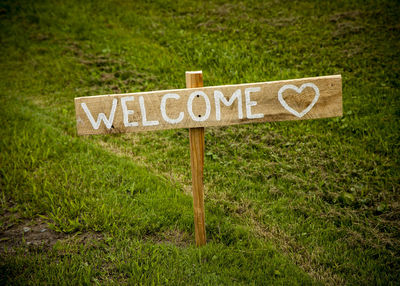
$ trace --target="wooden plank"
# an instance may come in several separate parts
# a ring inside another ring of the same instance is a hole
[[[189,129],[190,148],[192,179],[193,205],[194,211],[195,239],[197,246],[201,246],[206,244],[205,220],[204,197],[203,177],[204,157],[204,147],[205,149],[204,140],[205,133],[204,127],[198,127]],[[192,88],[203,87],[203,82],[202,71],[196,72],[186,72],[186,88]]]
[[[342,81],[340,75],[328,76],[258,83],[232,85],[135,93],[95,96],[75,98],[77,129],[79,135],[135,132],[166,129],[232,125],[245,123],[310,119],[342,116]]]

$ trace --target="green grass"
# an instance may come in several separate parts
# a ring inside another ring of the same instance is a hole
[[[0,5],[0,123],[0,284],[174,284],[184,285],[279,284],[363,284],[394,285],[399,281],[400,257],[400,103],[399,99],[400,75],[400,5],[394,1],[217,1],[213,2],[165,1],[68,1],[59,4],[48,1],[3,1]],[[344,117],[307,121],[268,123],[206,129],[205,191],[207,246],[195,248],[193,219],[188,131],[183,129],[131,134],[77,137],[73,99],[81,96],[178,88],[185,87],[184,73],[189,70],[203,70],[204,85],[224,85],[337,74],[343,77]],[[33,238],[35,227],[44,223],[52,242]],[[24,225],[34,230],[23,233]]]

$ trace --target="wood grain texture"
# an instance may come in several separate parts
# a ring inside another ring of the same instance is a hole
[[[205,219],[204,196],[203,178],[204,158],[204,139],[205,141],[204,127],[198,127],[189,129],[190,148],[192,179],[193,205],[194,211],[195,237],[197,247],[198,246],[206,245]],[[202,71],[197,72],[186,72],[186,84],[187,88],[195,88],[204,86],[203,85]]]
[[[193,79],[195,88],[123,94],[95,96],[75,98],[77,129],[79,135],[135,132],[167,129],[230,125],[246,123],[311,119],[342,116],[342,82],[341,75],[327,76],[270,82],[209,87],[196,87],[197,80]],[[102,118],[108,120],[108,127],[99,116],[103,112]],[[312,106],[313,101],[316,97],[316,90],[320,94]],[[281,91],[283,100],[279,100],[279,91]],[[309,111],[305,110],[312,105]],[[83,110],[85,104],[87,111]],[[308,112],[302,114],[303,110]]]

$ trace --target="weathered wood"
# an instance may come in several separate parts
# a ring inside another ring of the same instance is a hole
[[[203,178],[204,156],[204,127],[198,127],[189,129],[190,148],[192,179],[193,205],[194,209],[195,240],[198,247],[206,244],[205,221],[204,196]],[[186,88],[192,88],[203,87],[202,71],[197,72],[186,72]]]
[[[279,121],[333,117],[342,115],[342,83],[340,75],[329,76],[270,82],[183,89],[111,95],[95,96],[75,98],[77,129],[79,135],[92,134],[122,133],[166,129],[232,125],[236,124],[271,121]]]

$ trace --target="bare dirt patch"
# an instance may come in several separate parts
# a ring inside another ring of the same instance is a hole
[[[58,240],[64,238],[66,234],[56,232],[50,229],[49,228],[47,223],[40,219],[34,220],[22,220],[19,224],[10,223],[6,224],[6,227],[1,228],[0,237],[0,253],[6,250],[6,249],[10,250],[24,245],[31,246],[39,246],[43,247],[48,248],[52,247]],[[11,214],[6,213],[3,219]]]
[[[6,213],[2,216],[3,226],[0,230],[0,255],[6,253],[13,253],[17,248],[24,247],[36,248],[39,247],[45,250],[49,249],[55,245],[59,241],[63,241],[73,239],[81,243],[86,244],[92,241],[103,240],[103,234],[88,232],[76,234],[67,234],[51,230],[46,222],[40,218],[38,218],[31,220],[26,219],[22,220],[17,218],[19,216],[10,213]]]
[[[176,229],[174,230],[166,230],[165,232],[161,232],[154,235],[148,236],[145,237],[145,240],[149,240],[154,243],[157,244],[171,244],[180,247],[186,247],[190,246],[193,242],[193,236],[186,232],[181,231]]]

